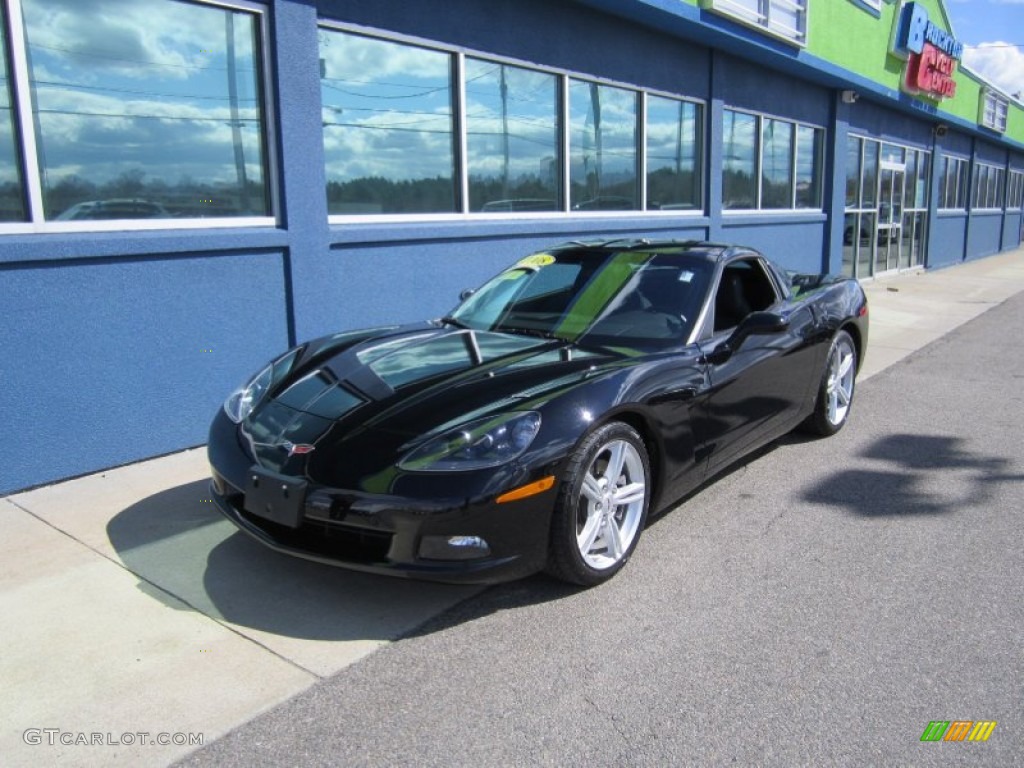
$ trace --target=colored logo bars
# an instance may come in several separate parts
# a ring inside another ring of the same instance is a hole
[[[996,725],[997,721],[931,721],[926,728],[921,736],[920,741],[975,741],[982,742],[988,740]]]

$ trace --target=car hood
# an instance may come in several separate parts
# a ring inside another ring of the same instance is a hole
[[[259,464],[276,471],[304,474],[327,485],[349,485],[388,468],[421,439],[496,412],[537,409],[559,392],[629,358],[625,351],[583,349],[563,341],[508,334],[447,328],[425,324],[341,339],[338,343],[315,342],[293,365],[293,369],[243,423],[242,432]]]

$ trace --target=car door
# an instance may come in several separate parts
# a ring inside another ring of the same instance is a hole
[[[710,386],[702,421],[703,451],[709,455],[708,473],[722,469],[743,454],[786,432],[796,425],[811,391],[815,358],[816,319],[809,305],[789,306],[768,267],[760,258],[748,256],[729,261],[721,270],[712,309],[700,345],[705,355]],[[751,335],[727,355],[721,355],[722,347],[745,316],[756,311],[774,311],[787,319],[788,325],[784,331]]]

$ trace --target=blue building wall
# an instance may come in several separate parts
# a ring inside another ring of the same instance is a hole
[[[934,268],[945,267],[962,262],[965,257],[965,251],[967,236],[968,216],[966,212],[942,212],[932,217],[930,231],[928,236],[929,244],[927,266]]]
[[[998,212],[972,212],[970,216],[965,258],[969,260],[985,257],[999,252],[1003,233],[1004,215]]]
[[[0,419],[8,438],[0,444],[0,494],[203,443],[210,419],[230,390],[262,363],[294,342],[335,330],[436,316],[450,309],[461,289],[479,283],[522,254],[573,238],[641,236],[727,240],[752,245],[789,267],[812,271],[841,265],[845,129],[932,150],[935,139],[928,120],[864,101],[851,106],[839,103],[838,92],[675,36],[668,31],[601,14],[584,4],[543,0],[375,0],[268,0],[270,70],[278,225],[273,227],[129,232],[0,234]],[[705,213],[674,216],[633,214],[583,215],[504,220],[463,218],[382,224],[328,222],[322,137],[317,19],[334,19],[705,101]],[[729,106],[826,126],[826,211],[752,215],[721,212],[721,116]],[[933,214],[928,264],[938,267],[1019,244],[1020,213],[972,217]],[[970,156],[975,139],[951,131],[939,146]],[[692,39],[699,13],[681,3],[676,17]],[[738,28],[729,33],[755,50],[769,47],[758,33]],[[640,10],[657,7],[657,20],[666,18],[670,4],[645,0]],[[1024,168],[1024,157],[1016,153],[1010,161]]]
[[[0,400],[6,438],[0,448],[1,490],[10,490],[204,442],[205,426],[227,392],[258,364],[287,346],[283,258],[281,250],[166,254],[67,261],[42,261],[0,272],[0,300],[5,316],[0,338],[3,389]]]
[[[1019,211],[1014,213],[1010,212],[1004,217],[1003,222],[1002,234],[1000,244],[1000,250],[1006,250],[1014,247],[1021,242],[1021,231],[1024,224],[1024,218]]]

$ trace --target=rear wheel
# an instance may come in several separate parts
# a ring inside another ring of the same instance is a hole
[[[646,521],[651,490],[649,460],[643,441],[633,428],[621,422],[612,422],[597,429],[582,442],[571,459],[562,483],[552,524],[548,572],[560,579],[585,586],[593,586],[611,578],[624,566],[635,548]]]
[[[849,333],[841,330],[833,337],[818,392],[814,411],[804,424],[808,430],[823,436],[830,436],[838,432],[847,421],[852,404],[857,366],[857,354],[856,347]]]

